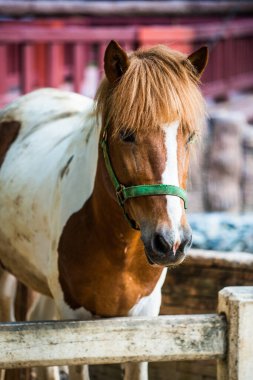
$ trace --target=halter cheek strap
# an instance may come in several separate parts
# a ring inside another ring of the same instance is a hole
[[[109,124],[108,122],[104,129],[102,137],[100,144],[102,149],[106,167],[111,180],[113,185],[115,189],[117,199],[119,204],[122,208],[125,216],[133,229],[139,230],[137,223],[132,219],[129,216],[126,212],[124,205],[127,200],[131,198],[144,196],[165,195],[169,195],[176,196],[180,198],[184,201],[184,208],[187,209],[187,195],[185,191],[181,188],[177,186],[164,184],[139,185],[126,187],[119,182],[116,176],[112,166],[109,154],[108,144],[107,137],[108,139],[107,131]]]

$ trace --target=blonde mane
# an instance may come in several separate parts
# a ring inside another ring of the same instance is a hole
[[[110,120],[113,124],[113,130],[116,135],[120,130],[139,131],[143,133],[155,128],[164,123],[169,123],[175,120],[180,120],[181,126],[186,133],[200,132],[205,112],[204,102],[198,86],[199,81],[195,71],[189,60],[183,54],[168,48],[165,46],[159,45],[148,49],[140,49],[134,52],[129,55],[129,66],[127,70],[116,85],[110,84],[106,78],[102,81],[96,96],[97,104],[96,112],[98,116],[101,116],[104,123]]]

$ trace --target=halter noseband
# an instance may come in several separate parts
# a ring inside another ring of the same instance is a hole
[[[125,210],[124,204],[127,200],[131,198],[144,196],[165,195],[169,195],[176,196],[180,198],[184,201],[184,208],[187,209],[187,195],[185,191],[181,188],[177,186],[163,184],[139,185],[126,187],[119,182],[113,170],[109,154],[108,143],[107,139],[108,137],[107,131],[109,124],[108,122],[104,129],[102,137],[100,144],[102,149],[106,167],[111,180],[116,192],[116,196],[119,204],[122,208],[125,216],[133,229],[139,230],[137,223],[132,219],[128,215]]]

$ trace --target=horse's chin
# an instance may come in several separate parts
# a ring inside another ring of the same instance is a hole
[[[149,264],[153,266],[156,265],[149,257],[149,256],[146,251],[145,249],[145,251],[147,260]]]
[[[166,267],[170,268],[175,267],[182,263],[187,255],[185,253],[179,250],[175,253],[177,254],[172,253],[165,256],[161,258],[162,257],[157,257],[157,255],[149,250],[145,249],[146,257],[149,264],[155,267],[159,266],[162,267]]]

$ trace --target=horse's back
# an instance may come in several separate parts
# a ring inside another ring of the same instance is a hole
[[[27,283],[27,277],[31,278],[32,273],[36,278],[31,285],[39,290],[49,273],[52,262],[56,256],[59,237],[63,227],[70,215],[81,208],[92,192],[94,183],[97,162],[99,129],[96,124],[92,100],[77,94],[69,93],[51,89],[42,89],[22,97],[9,106],[0,111],[0,133],[2,124],[4,131],[0,138],[0,148],[2,145],[2,162],[0,168],[0,259],[9,270],[20,277],[19,268],[22,268],[21,280]],[[40,284],[36,285],[37,280]]]

